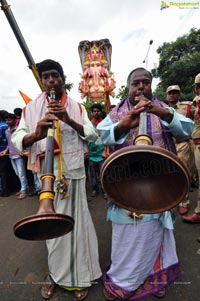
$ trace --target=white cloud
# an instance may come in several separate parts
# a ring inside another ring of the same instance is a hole
[[[158,57],[156,50],[165,42],[171,42],[181,35],[189,33],[190,29],[198,24],[200,10],[188,9],[180,9],[176,7],[170,7],[164,10],[160,10],[161,1],[108,0],[43,0],[39,1],[29,0],[8,0],[12,11],[35,62],[48,58],[55,59],[62,64],[67,76],[67,81],[73,83],[74,87],[70,93],[71,97],[79,101],[78,85],[82,71],[78,51],[79,42],[83,40],[96,40],[108,38],[112,45],[112,56],[111,69],[114,73],[117,85],[116,92],[121,85],[125,84],[128,73],[135,67],[142,66],[152,69],[158,62]],[[30,97],[34,98],[41,91],[30,69],[24,55],[2,10],[0,14],[0,102],[0,109],[12,110],[15,106],[23,106],[18,90],[22,91]],[[149,52],[147,63],[143,64],[148,48],[150,40],[154,40]],[[158,80],[153,80],[153,88],[157,85]]]

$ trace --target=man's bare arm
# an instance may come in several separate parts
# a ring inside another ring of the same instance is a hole
[[[23,147],[25,148],[31,146],[36,142],[40,140],[41,140],[47,136],[48,129],[52,126],[54,121],[59,119],[52,114],[48,113],[46,113],[44,118],[38,122],[36,127],[35,132],[32,133],[24,136],[23,141]]]
[[[31,146],[40,139],[37,139],[35,133],[33,133],[31,134],[25,135],[23,139],[23,147],[25,148]]]

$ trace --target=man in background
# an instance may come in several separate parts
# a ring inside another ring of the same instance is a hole
[[[26,171],[25,160],[23,153],[18,150],[13,144],[11,140],[13,134],[16,130],[17,127],[16,122],[16,118],[15,114],[9,113],[6,116],[6,122],[9,128],[5,132],[8,144],[5,153],[9,154],[9,157],[13,168],[19,180],[20,184],[20,190],[16,193],[18,201],[19,200],[26,198],[28,190],[28,183],[26,175]]]
[[[194,212],[193,212],[187,216],[183,216],[183,220],[190,223],[200,223],[200,73],[196,75],[194,82],[194,88],[196,96],[195,98],[196,104],[196,108],[194,116],[194,129],[192,133],[192,137],[194,144],[194,152],[196,168],[198,173],[198,179],[199,183],[197,199],[197,203]],[[199,239],[200,242],[200,236],[198,239]]]
[[[8,156],[5,151],[7,147],[7,141],[6,137],[5,132],[8,128],[8,126],[6,123],[5,118],[8,113],[8,112],[4,110],[0,110],[0,188],[1,188],[0,192],[0,196],[4,197],[8,197],[10,195],[9,182],[9,176],[10,160]]]
[[[103,153],[106,153],[106,149],[103,143],[102,142],[101,137],[99,136],[96,141],[88,143],[89,155],[89,174],[90,182],[92,189],[92,197],[94,197],[100,192],[101,188],[100,179],[99,180],[100,175],[100,171],[104,161]],[[94,103],[91,107],[91,122],[94,128],[96,129],[97,125],[103,120],[102,116],[103,112],[103,109],[100,103]]]
[[[190,118],[194,121],[194,114],[195,108],[190,101],[181,101],[180,96],[181,91],[179,86],[177,85],[172,85],[167,88],[166,94],[167,92],[166,99],[169,106],[169,107],[173,107],[176,111],[177,113],[181,114],[186,117]],[[184,141],[175,141],[175,144],[178,158],[183,161],[183,162],[188,168],[190,173],[191,179],[195,171],[194,152],[194,148],[193,141],[190,136],[190,138]],[[189,195],[187,194],[184,200],[179,204],[178,208],[179,214],[183,215],[187,213],[188,213],[190,204]]]

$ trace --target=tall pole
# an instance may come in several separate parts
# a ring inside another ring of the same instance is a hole
[[[41,80],[37,70],[36,65],[31,54],[27,45],[23,37],[19,27],[11,10],[6,0],[0,0],[1,6],[1,8],[4,12],[11,27],[20,46],[25,56],[28,63],[28,67],[31,69],[36,79],[38,84],[42,91],[43,91],[43,88]]]
[[[147,52],[147,53],[144,60],[143,59],[143,63],[146,63],[146,69],[148,69],[148,57],[151,44],[152,46],[153,40],[150,40],[149,42],[149,46]]]

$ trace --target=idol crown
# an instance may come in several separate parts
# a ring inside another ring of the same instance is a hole
[[[109,40],[107,39],[100,39],[102,40],[94,41],[81,41],[78,48],[81,61],[81,64],[84,71],[85,67],[89,66],[92,61],[98,61],[102,65],[110,70],[111,61],[112,47]]]

